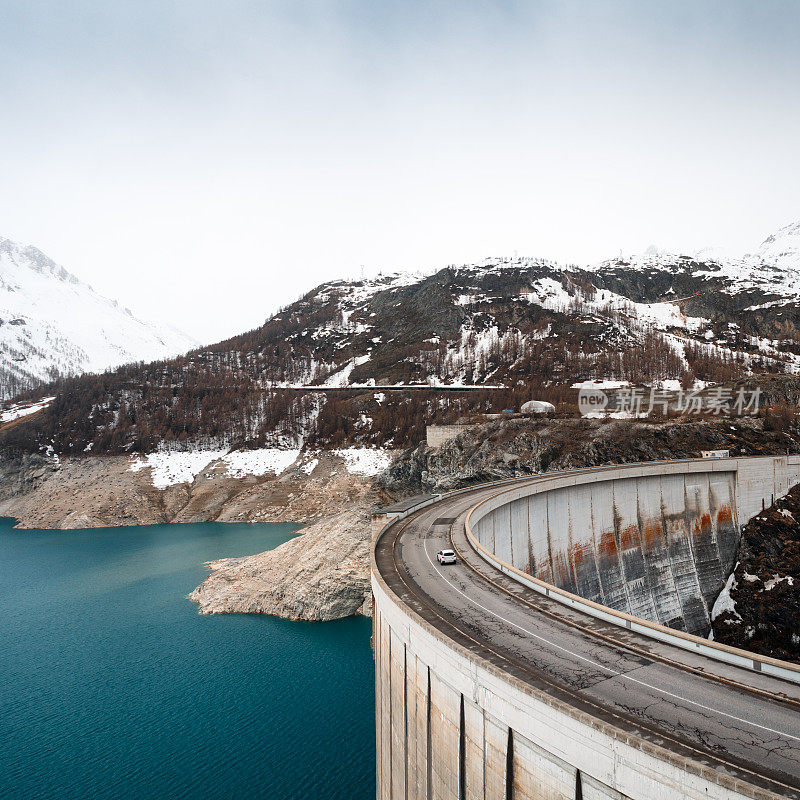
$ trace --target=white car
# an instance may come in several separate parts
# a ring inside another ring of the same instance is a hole
[[[456,556],[453,550],[446,549],[444,550],[440,550],[437,554],[437,559],[440,564],[451,564],[456,563]]]

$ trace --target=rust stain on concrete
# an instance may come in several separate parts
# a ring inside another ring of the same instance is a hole
[[[642,540],[643,546],[646,552],[657,549],[661,546],[663,539],[663,531],[660,519],[650,518],[643,521]]]
[[[638,526],[634,524],[627,526],[621,530],[620,537],[621,547],[623,551],[639,548],[639,533]]]

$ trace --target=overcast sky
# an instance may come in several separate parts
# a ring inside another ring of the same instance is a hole
[[[324,280],[398,269],[418,269],[516,253],[579,263],[658,246],[687,251],[713,243],[746,252],[777,228],[800,217],[800,2],[664,0],[561,2],[423,2],[384,0],[325,2],[247,0],[0,0],[0,235],[37,246],[103,293],[118,299],[141,316],[168,320],[206,342],[257,326],[272,312]]]

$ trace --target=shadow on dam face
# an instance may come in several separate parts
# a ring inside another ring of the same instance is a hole
[[[473,530],[481,544],[518,569],[583,598],[701,637],[710,631],[710,608],[734,566],[740,534],[735,508],[735,471],[633,477],[555,488],[524,496],[496,508],[474,523]]]

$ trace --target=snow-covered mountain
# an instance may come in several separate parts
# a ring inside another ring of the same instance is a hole
[[[573,386],[587,380],[650,385],[693,386],[731,382],[768,373],[800,374],[800,266],[790,257],[795,235],[791,225],[766,241],[761,252],[735,258],[712,254],[681,255],[652,250],[640,256],[613,259],[588,268],[531,258],[490,258],[476,264],[453,265],[421,275],[394,275],[356,281],[331,281],[316,287],[256,329],[167,362],[121,368],[107,376],[78,378],[52,404],[8,429],[17,447],[50,448],[59,453],[151,451],[168,442],[206,442],[207,449],[242,442],[271,446],[370,444],[400,446],[419,441],[426,423],[453,419],[480,410],[516,408],[532,396],[568,404]]]
[[[677,266],[699,278],[714,278],[723,280],[727,294],[751,291],[774,295],[773,300],[783,299],[797,301],[800,297],[800,221],[785,226],[767,238],[751,252],[741,255],[723,247],[708,247],[688,255],[652,247],[641,254],[607,260],[588,268],[593,271],[616,267],[621,267],[638,273],[651,271],[672,270]]]
[[[794,271],[795,273],[800,272],[800,222],[795,222],[785,226],[766,239],[757,250],[757,255],[765,261],[773,264],[779,268]]]
[[[0,398],[6,398],[56,377],[98,371],[135,361],[149,361],[180,354],[198,345],[192,338],[168,326],[158,326],[144,322],[114,301],[106,299],[37,249],[0,238]]]

